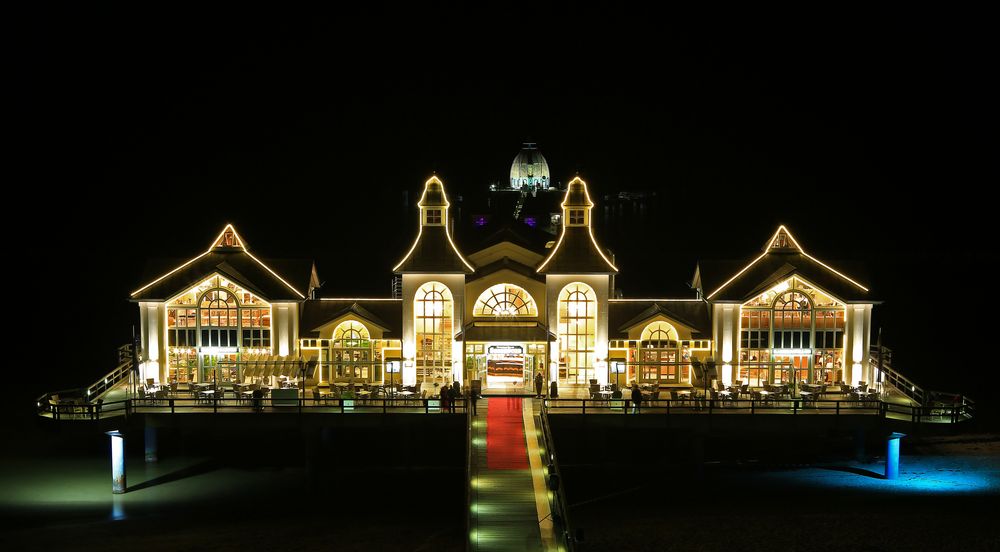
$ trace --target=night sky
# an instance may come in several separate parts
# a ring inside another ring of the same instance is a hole
[[[128,340],[137,309],[126,301],[148,257],[188,258],[202,251],[226,222],[234,222],[254,252],[264,257],[315,258],[328,295],[387,295],[392,267],[414,238],[416,213],[402,210],[403,192],[416,193],[433,170],[443,179],[450,195],[473,199],[491,181],[505,177],[522,141],[534,140],[548,159],[555,180],[566,182],[578,171],[597,196],[622,190],[657,191],[657,212],[624,231],[595,228],[599,239],[616,252],[625,296],[659,295],[688,281],[698,258],[752,258],[779,223],[787,223],[809,252],[824,260],[852,259],[864,262],[884,306],[876,309],[888,341],[909,364],[899,367],[945,388],[970,387],[976,369],[954,343],[980,343],[970,324],[986,316],[975,312],[990,297],[964,278],[979,273],[995,249],[987,222],[995,209],[982,190],[997,183],[995,171],[982,168],[995,151],[985,137],[996,121],[987,36],[971,24],[929,14],[907,21],[892,17],[803,19],[800,25],[689,26],[684,20],[629,14],[643,26],[598,12],[534,26],[523,8],[462,21],[456,16],[420,17],[402,23],[345,14],[335,18],[267,14],[124,13],[110,9],[44,14],[32,19],[15,53],[16,118],[25,122],[13,154],[30,168],[8,186],[29,190],[21,209],[8,202],[8,217],[31,216],[9,236],[42,286],[22,289],[35,337],[53,357],[79,359],[48,372],[36,384],[43,389],[85,384],[112,368],[113,348]],[[951,376],[930,373],[944,363]]]

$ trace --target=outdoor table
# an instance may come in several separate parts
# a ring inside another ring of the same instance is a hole
[[[804,407],[806,403],[814,401],[816,398],[816,393],[809,391],[801,391],[800,396],[803,402]]]

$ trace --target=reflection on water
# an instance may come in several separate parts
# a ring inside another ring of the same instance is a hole
[[[117,494],[112,495],[112,503],[111,520],[117,521],[126,519],[124,503],[125,501],[123,495]]]

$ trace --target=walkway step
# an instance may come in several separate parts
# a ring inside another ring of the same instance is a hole
[[[532,418],[534,412],[531,399],[508,397],[494,397],[479,401],[472,432],[472,491],[470,539],[470,549],[476,551],[545,551],[539,519],[548,513],[545,501],[545,514],[539,515],[539,491],[545,498],[544,482],[537,473],[541,460],[530,458],[531,451],[538,455]],[[528,434],[532,437],[526,440],[525,423],[531,423]],[[546,544],[552,540],[545,537]]]

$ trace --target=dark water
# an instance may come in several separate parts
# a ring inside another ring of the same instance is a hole
[[[202,454],[192,445],[180,456],[177,446],[166,446],[158,464],[145,464],[142,453],[131,446],[127,462],[129,490],[124,496],[111,496],[110,460],[103,435],[79,437],[40,433],[19,440],[23,446],[0,459],[2,490],[0,494],[0,549],[15,550],[44,546],[55,549],[104,550],[254,550],[258,549],[303,550],[465,550],[465,470],[452,467],[413,467],[385,462],[377,465],[336,461],[324,451],[307,458],[302,448],[266,439],[260,442],[260,458],[246,452]],[[275,454],[268,448],[282,447],[283,453]],[[345,441],[336,447],[352,446]],[[81,446],[81,439],[93,446]]]
[[[876,457],[860,462],[840,457],[807,464],[791,464],[772,461],[683,462],[623,467],[580,465],[563,468],[573,527],[584,531],[586,550],[901,550],[996,550],[1000,535],[994,516],[1000,505],[1000,450],[993,435],[991,446],[963,443],[946,450],[912,446],[902,457],[900,480],[884,480],[884,459]]]

